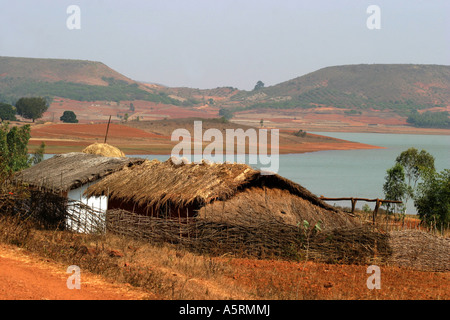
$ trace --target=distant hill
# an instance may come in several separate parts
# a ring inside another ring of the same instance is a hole
[[[100,62],[81,60],[56,59],[23,58],[11,57],[0,57],[0,78],[24,78],[37,81],[52,82],[62,81],[82,84],[106,86],[109,84],[102,78],[112,78],[130,83],[136,82],[117,72]]]
[[[450,66],[439,65],[389,64],[364,64],[327,67],[293,79],[272,86],[250,91],[246,91],[231,87],[223,87],[212,89],[176,88],[133,80],[112,69],[100,62],[80,60],[0,57],[0,101],[13,104],[21,97],[30,96],[42,96],[51,101],[54,97],[65,98],[76,101],[132,101],[137,100],[150,101],[159,104],[185,107],[206,108],[214,112],[222,108],[228,108],[232,111],[256,111],[260,109],[311,109],[319,107],[331,107],[343,114],[354,116],[376,110],[392,112],[402,117],[411,124],[418,126],[450,127],[449,122],[445,116],[449,107],[450,97]],[[437,121],[439,117],[444,117],[444,121]],[[444,112],[437,117],[436,112]]]
[[[426,108],[448,106],[450,99],[450,66],[437,65],[385,64],[361,65],[351,65],[328,67],[276,85],[252,91],[241,92],[232,97],[235,101],[240,101],[244,107],[235,108],[239,110],[265,108],[310,108],[320,106],[327,106],[348,109],[356,111],[367,108],[382,109],[391,109],[396,112],[403,113]]]
[[[58,59],[47,59],[4,57],[0,57],[0,101],[13,103],[19,98],[25,96],[42,96],[51,100],[54,96],[81,101],[89,101],[104,100],[115,101],[140,99],[168,104],[181,104],[178,100],[170,98],[166,93],[131,79],[117,72],[100,62],[80,60]]]

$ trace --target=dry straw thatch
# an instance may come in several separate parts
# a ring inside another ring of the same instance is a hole
[[[106,157],[90,154],[75,152],[64,154],[56,155],[16,174],[15,181],[25,183],[30,186],[36,188],[42,188],[54,192],[63,192],[75,189],[87,183],[98,180],[107,175],[134,164],[142,163],[145,160],[137,158],[124,158]]]
[[[107,157],[125,157],[125,154],[119,149],[106,143],[95,143],[88,146],[84,149],[82,151],[83,153],[99,155]]]
[[[107,195],[114,201],[124,203],[132,203],[139,207],[146,209],[149,215],[168,207],[172,208],[172,215],[176,215],[176,209],[188,208],[190,217],[194,214],[199,218],[215,221],[225,220],[229,222],[246,218],[248,223],[259,221],[265,217],[279,217],[280,221],[294,224],[305,219],[311,223],[320,220],[330,227],[337,227],[348,226],[352,224],[351,217],[322,201],[308,190],[297,184],[276,174],[270,175],[265,175],[245,164],[211,163],[204,161],[200,164],[192,163],[184,163],[176,164],[169,159],[163,163],[157,160],[147,161],[139,165],[126,168],[111,175],[87,189],[86,196],[93,196]]]

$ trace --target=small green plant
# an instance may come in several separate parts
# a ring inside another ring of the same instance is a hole
[[[37,164],[43,160],[45,151],[45,142],[41,142],[41,144],[38,149],[37,148],[32,157],[32,161],[34,165]]]

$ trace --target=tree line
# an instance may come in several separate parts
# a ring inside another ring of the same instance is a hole
[[[0,119],[3,121],[16,121],[16,115],[19,115],[27,119],[31,119],[34,123],[36,119],[41,118],[44,112],[48,109],[49,105],[46,99],[42,97],[23,97],[16,102],[14,106],[10,104],[4,103],[0,103]]]
[[[33,122],[37,119],[41,118],[43,114],[47,110],[49,106],[47,100],[41,97],[25,97],[19,99],[14,106],[6,103],[0,103],[0,117],[1,121],[17,121],[16,115],[19,115],[26,119],[31,119]],[[60,118],[61,121],[68,123],[78,123],[75,113],[72,111],[64,111],[63,115]]]
[[[432,128],[450,128],[450,116],[449,112],[433,112],[427,111],[423,113],[420,113],[414,110],[407,119],[407,122],[412,125],[417,127]]]

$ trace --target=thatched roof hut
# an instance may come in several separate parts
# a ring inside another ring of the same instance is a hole
[[[182,162],[177,165],[169,159],[163,163],[157,160],[147,161],[141,164],[125,168],[106,177],[86,190],[86,196],[100,196],[105,195],[109,196],[108,209],[123,209],[145,215],[158,216],[186,217],[192,216],[213,221],[223,220],[246,223],[256,219],[275,218],[293,225],[306,220],[310,223],[315,223],[320,220],[324,225],[333,226],[347,226],[352,223],[352,218],[324,202],[303,187],[276,174],[272,175],[265,175],[245,164],[222,164],[203,162],[199,164]]]
[[[132,165],[141,163],[145,160],[136,158],[128,158],[106,157],[97,155],[75,152],[74,153],[60,154],[54,156],[16,174],[15,180],[26,183],[31,187],[39,188],[43,188],[49,191],[60,193],[69,191],[80,187],[85,184],[96,181],[112,173]]]
[[[88,146],[84,149],[82,151],[83,153],[100,155],[106,157],[125,157],[125,155],[121,150],[116,147],[113,146],[106,143],[95,143]]]

